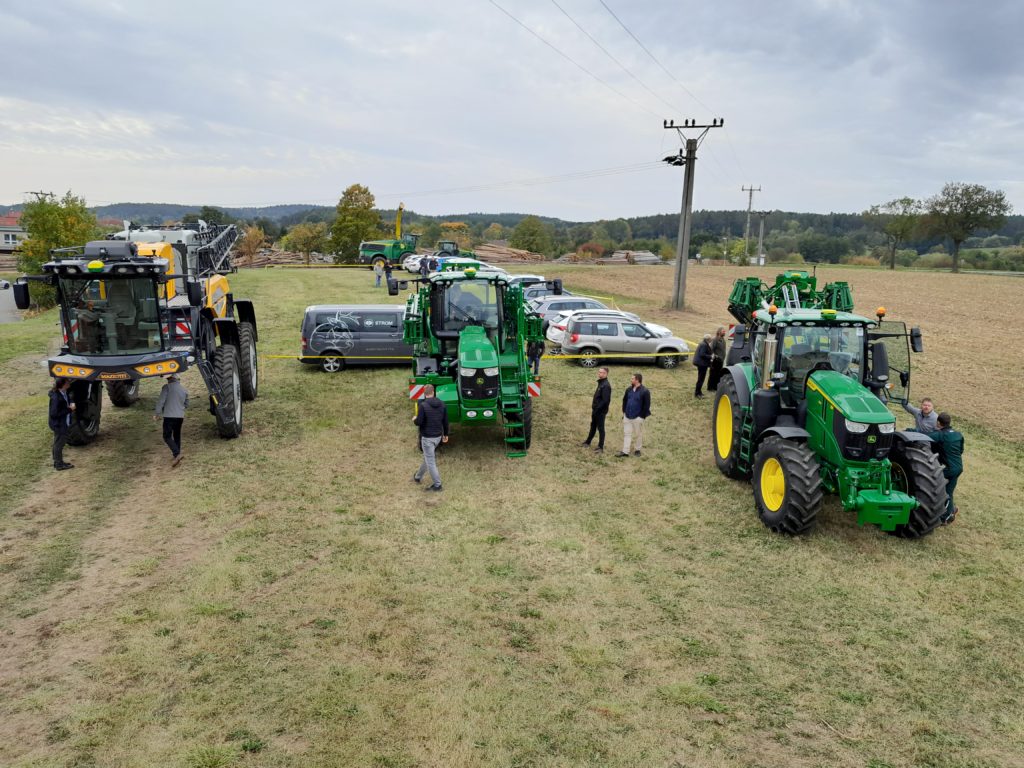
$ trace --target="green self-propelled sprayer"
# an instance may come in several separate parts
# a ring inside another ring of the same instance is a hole
[[[815,277],[799,270],[777,275],[775,285],[766,285],[757,278],[738,279],[729,298],[729,310],[738,322],[712,410],[713,449],[717,466],[728,477],[751,480],[758,514],[765,525],[776,532],[799,534],[811,530],[823,503],[823,490],[837,494],[845,510],[856,512],[858,524],[875,524],[888,533],[905,538],[920,538],[936,528],[946,503],[945,481],[928,437],[912,431],[897,431],[887,401],[910,397],[910,350],[923,351],[920,329],[907,330],[905,323],[885,320],[885,308],[877,310],[877,321],[854,313],[851,292],[846,282],[831,283],[817,291]]]
[[[503,424],[506,456],[525,457],[532,440],[532,398],[540,393],[540,378],[532,375],[525,354],[525,343],[542,340],[542,319],[528,308],[522,289],[531,282],[510,284],[504,271],[470,268],[460,271],[447,271],[412,281],[388,280],[389,294],[395,295],[412,283],[417,287],[407,300],[403,331],[404,341],[413,346],[412,375],[409,380],[409,395],[413,400],[422,398],[425,385],[434,385],[437,396],[446,406],[450,422],[474,425]],[[556,280],[549,285],[555,293],[561,293],[561,282]]]

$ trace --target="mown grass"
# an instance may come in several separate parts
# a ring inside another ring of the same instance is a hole
[[[1018,764],[1022,751],[1021,534],[1016,515],[1024,486],[1019,446],[998,436],[996,422],[969,434],[968,470],[959,489],[962,520],[921,542],[899,542],[873,529],[860,529],[832,500],[814,534],[795,540],[769,534],[754,517],[749,486],[722,478],[710,457],[707,406],[692,399],[693,370],[644,370],[654,401],[644,458],[619,460],[580,449],[594,376],[565,362],[545,361],[544,396],[537,402],[534,448],[523,461],[505,459],[497,431],[457,429],[440,459],[446,492],[429,497],[408,479],[418,463],[403,368],[353,370],[331,377],[288,360],[263,360],[260,400],[247,407],[244,437],[228,443],[213,437],[212,419],[197,406],[185,424],[186,461],[172,473],[155,425],[146,420],[157,388],[145,388],[140,412],[105,410],[104,441],[75,454],[77,481],[57,488],[65,504],[28,538],[23,527],[54,481],[50,473],[24,474],[25,493],[2,520],[4,544],[21,552],[0,575],[0,589],[16,585],[55,559],[44,543],[74,535],[78,554],[65,575],[0,606],[0,649],[18,673],[0,677],[0,763],[15,765],[354,766],[638,766],[659,765],[760,766],[997,766]],[[301,309],[311,303],[384,301],[367,271],[240,273],[234,290],[256,301],[263,355],[296,352]],[[724,302],[691,277],[695,309],[678,315],[661,309],[665,298],[629,271],[566,269],[567,287],[597,288],[612,277],[633,307],[687,335],[721,320],[702,317],[700,305]],[[116,484],[102,517],[88,523],[91,504]],[[631,369],[613,365],[611,379],[619,396]],[[23,448],[45,466],[47,441]],[[39,372],[23,367],[10,374],[23,387]],[[967,382],[950,380],[943,393],[951,401]],[[201,384],[191,373],[185,382],[198,400]],[[608,448],[622,436],[612,418]]]

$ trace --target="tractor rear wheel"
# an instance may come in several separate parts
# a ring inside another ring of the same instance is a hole
[[[242,405],[241,378],[239,370],[238,353],[235,347],[230,345],[217,346],[211,360],[214,370],[214,376],[219,392],[220,406],[228,414],[227,418],[222,418],[220,409],[215,407],[214,410],[219,436],[230,439],[239,436],[242,431]]]
[[[758,515],[764,524],[774,532],[794,535],[805,533],[811,529],[822,506],[823,498],[818,461],[814,454],[806,445],[777,437],[768,437],[758,449],[754,462],[752,482]]]
[[[914,539],[929,535],[937,526],[946,510],[947,496],[945,488],[946,482],[936,455],[931,451],[929,445],[918,443],[896,443],[890,456],[893,488],[914,497],[920,503],[911,512],[907,523],[896,527],[890,534],[901,538]]]
[[[750,472],[741,468],[740,445],[743,415],[739,402],[735,383],[731,374],[727,372],[722,375],[716,391],[712,418],[713,448],[717,467],[726,476],[735,479],[746,479],[750,477]]]
[[[101,417],[103,387],[99,381],[87,382],[79,381],[73,383],[69,393],[72,401],[76,406],[76,410],[72,415],[72,419],[68,434],[67,444],[75,446],[90,444],[98,435]]]
[[[241,393],[243,401],[251,401],[256,399],[258,391],[258,366],[255,336],[255,331],[251,323],[243,322],[238,325],[239,341],[239,358],[241,381]]]
[[[106,387],[108,395],[112,403],[117,407],[129,407],[139,400],[140,380],[133,380],[131,381],[110,381],[106,383]]]

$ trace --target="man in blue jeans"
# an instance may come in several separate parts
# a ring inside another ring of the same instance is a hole
[[[414,422],[419,429],[420,441],[423,457],[422,464],[412,478],[418,484],[429,470],[433,483],[424,490],[438,492],[442,490],[441,480],[435,457],[435,452],[439,444],[448,442],[449,425],[446,407],[442,401],[435,397],[435,387],[427,384],[424,390],[425,397],[420,401]]]

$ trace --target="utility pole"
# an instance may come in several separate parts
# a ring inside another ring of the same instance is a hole
[[[748,205],[745,230],[745,257],[747,260],[748,265],[749,263],[749,248],[750,226],[753,193],[761,191],[761,187],[754,188],[752,187],[741,187],[741,191],[749,192]]]
[[[761,211],[757,213],[760,219],[759,226],[758,245],[757,249],[758,263],[760,265],[763,258],[763,239],[765,222],[766,216],[770,213],[767,211]]]
[[[675,166],[684,165],[685,170],[683,194],[677,241],[676,265],[672,304],[673,309],[683,309],[685,305],[686,272],[691,232],[691,216],[693,196],[694,176],[696,161],[696,150],[711,128],[724,127],[724,118],[715,118],[710,125],[698,125],[694,119],[685,119],[682,125],[676,125],[674,120],[663,120],[663,128],[676,130],[681,139],[685,139],[685,157],[682,149],[675,155],[664,158],[665,162]],[[683,133],[684,129],[698,129],[702,131],[697,138],[687,138]]]

